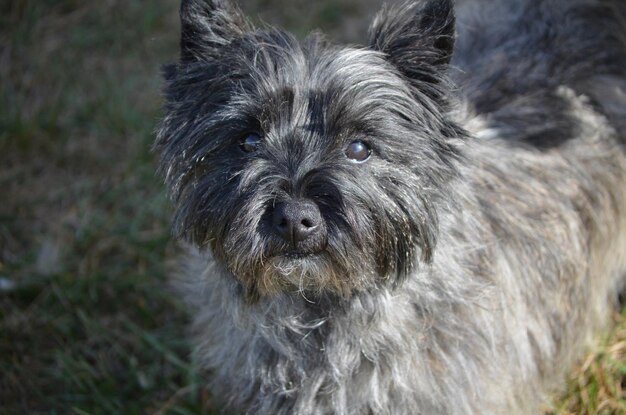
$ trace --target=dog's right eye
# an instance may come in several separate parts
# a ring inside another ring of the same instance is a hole
[[[240,148],[243,152],[250,153],[257,151],[260,146],[262,139],[260,135],[256,133],[249,133],[242,137],[239,144]]]

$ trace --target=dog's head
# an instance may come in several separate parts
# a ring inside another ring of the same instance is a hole
[[[444,73],[453,49],[454,22],[452,0],[418,1],[381,12],[373,22],[367,47],[336,47],[314,34],[301,43],[287,33],[274,29],[255,29],[234,5],[225,0],[183,0],[181,8],[182,33],[180,62],[166,67],[166,114],[159,129],[156,147],[161,155],[161,169],[177,205],[174,227],[177,235],[214,254],[252,296],[299,290],[348,296],[355,291],[401,280],[421,262],[430,262],[436,242],[438,226],[437,205],[446,196],[447,184],[454,173],[454,159],[458,156],[453,144],[461,132],[447,117],[448,85]]]

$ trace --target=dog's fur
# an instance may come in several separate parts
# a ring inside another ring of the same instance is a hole
[[[185,261],[186,296],[193,305],[198,356],[211,377],[214,397],[226,409],[253,414],[394,414],[537,413],[545,392],[557,386],[596,330],[602,326],[622,284],[626,267],[626,39],[625,6],[621,0],[464,1],[456,24],[452,0],[418,0],[383,10],[374,21],[366,47],[337,47],[315,34],[300,43],[280,29],[254,29],[235,5],[225,0],[186,0],[181,6],[181,62],[166,67],[166,114],[157,134],[162,170],[177,206],[174,226],[176,234],[196,247]],[[272,230],[271,217],[276,204],[295,199],[313,201],[322,215],[324,232],[318,241],[295,252]],[[373,153],[364,163],[352,163],[343,152],[355,139],[367,143]],[[257,152],[240,151],[240,139],[252,131],[264,136]]]

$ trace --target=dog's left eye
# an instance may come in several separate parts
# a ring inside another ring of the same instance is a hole
[[[260,146],[262,139],[260,135],[256,133],[249,133],[242,137],[239,143],[240,149],[245,152],[249,153],[257,151]]]
[[[369,158],[371,154],[371,150],[368,145],[364,142],[359,140],[360,141],[355,141],[350,144],[346,150],[345,154],[347,158],[353,161],[358,162],[364,162]]]

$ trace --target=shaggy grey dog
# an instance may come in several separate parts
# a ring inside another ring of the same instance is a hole
[[[175,234],[193,247],[184,262],[185,294],[194,308],[194,326],[199,358],[209,374],[215,399],[230,412],[256,414],[462,414],[537,413],[546,392],[557,386],[596,330],[602,326],[622,284],[626,269],[626,27],[622,0],[467,1],[455,16],[452,0],[418,0],[383,10],[373,22],[366,47],[338,47],[316,34],[301,42],[279,29],[253,27],[235,5],[225,0],[186,0],[181,6],[181,61],[165,68],[167,104],[156,145],[161,155],[161,168],[177,207],[174,223]]]

